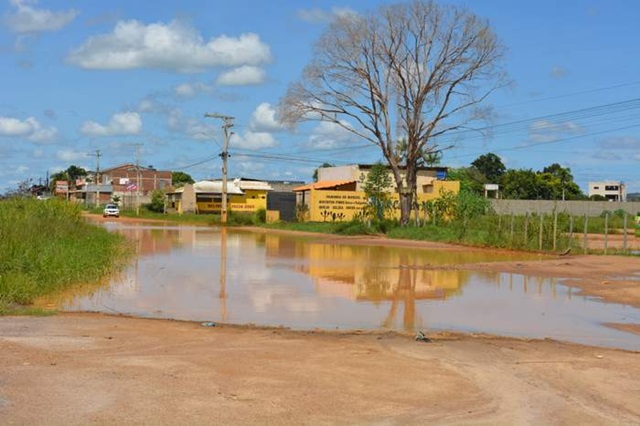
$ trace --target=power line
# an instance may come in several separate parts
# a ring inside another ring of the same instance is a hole
[[[623,83],[600,88],[584,90],[584,91],[575,92],[537,99],[532,99],[527,101],[517,102],[509,104],[500,105],[498,108],[509,108],[509,107],[541,102],[566,98],[576,96],[600,92],[615,89],[632,86],[640,84],[640,81],[635,81],[633,82]]]
[[[496,130],[496,133],[491,133],[493,136],[516,132],[524,130],[529,130],[530,126],[536,122],[546,122],[546,124],[560,124],[578,120],[596,117],[623,112],[640,108],[640,98],[635,98],[629,100],[573,110],[555,114],[546,115],[487,126],[476,129],[463,130],[449,133],[441,139],[445,140],[450,137],[472,133],[488,133]],[[478,138],[478,136],[472,136],[468,139]]]
[[[525,149],[538,147],[539,146],[559,143],[583,138],[588,137],[601,135],[618,131],[627,130],[632,128],[636,128],[640,127],[640,123],[635,125],[625,126],[623,127],[585,134],[565,138],[557,139],[513,147],[492,149],[492,151],[497,153],[507,151],[512,151]],[[464,154],[460,155],[451,157],[455,159],[474,156],[477,154]]]

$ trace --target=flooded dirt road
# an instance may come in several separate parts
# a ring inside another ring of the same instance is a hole
[[[128,270],[118,293],[95,288],[60,299],[68,303],[129,300],[125,306],[153,313],[153,306],[193,306],[193,296],[180,298],[180,289],[199,295],[209,315],[222,315],[225,299],[227,317],[238,315],[241,307],[260,306],[269,311],[280,299],[298,301],[317,296],[329,280],[331,302],[367,312],[374,326],[359,331],[304,331],[219,324],[213,328],[194,322],[134,318],[93,313],[66,313],[50,317],[0,317],[0,424],[9,424],[389,424],[640,424],[640,352],[553,341],[442,332],[436,330],[433,304],[456,304],[462,293],[490,293],[483,311],[491,317],[499,306],[492,302],[527,299],[525,312],[559,299],[560,307],[594,303],[632,308],[640,306],[640,257],[570,256],[529,260],[503,253],[478,250],[473,264],[432,259],[418,265],[412,252],[423,251],[425,247],[457,253],[468,249],[437,244],[375,240],[375,245],[409,248],[408,261],[393,268],[382,258],[364,268],[360,276],[372,274],[387,284],[363,298],[336,292],[333,286],[359,288],[340,262],[301,261],[297,251],[285,244],[288,257],[277,256],[267,261],[296,278],[264,304],[255,304],[250,287],[238,293],[238,276],[252,276],[255,288],[262,289],[261,277],[243,270],[232,275],[229,245],[227,251],[225,298],[220,296],[221,275],[199,283],[201,289],[177,286],[161,298],[144,280],[131,281]],[[201,267],[214,269],[221,259],[203,243],[173,236],[167,246],[147,238],[136,270],[145,276],[155,269],[157,278],[165,274],[186,286],[188,275],[166,269],[167,260],[150,262],[160,252],[166,256],[191,246]],[[372,244],[372,239],[320,238],[323,260],[331,245],[361,247]],[[631,321],[603,326],[604,317],[594,316],[595,326],[638,336],[640,327]],[[453,290],[435,272],[470,273]],[[586,324],[578,308],[568,307],[571,314],[556,316],[570,324]],[[275,310],[299,321],[315,311],[287,309]],[[426,329],[430,342],[417,341],[407,325]],[[473,284],[478,277],[498,275],[501,279]],[[478,302],[466,302],[455,313],[465,312]],[[389,277],[410,277],[410,287]],[[382,323],[391,314],[393,327]],[[147,258],[153,268],[142,270]],[[408,300],[415,311],[403,309]],[[439,295],[422,299],[415,294]]]
[[[563,272],[547,276],[496,269],[477,269],[476,265],[507,264],[549,264],[552,258],[532,254],[490,251],[358,244],[356,239],[336,241],[280,234],[207,227],[157,226],[109,222],[106,226],[136,241],[140,255],[127,270],[108,285],[81,293],[69,294],[55,304],[68,311],[88,311],[130,315],[140,317],[284,327],[302,330],[377,330],[438,332],[443,331],[484,333],[525,338],[546,338],[640,351],[640,336],[627,331],[628,326],[640,323],[640,309],[619,303],[610,303],[577,294],[579,290],[563,285]],[[640,279],[640,275],[631,275],[628,279]]]

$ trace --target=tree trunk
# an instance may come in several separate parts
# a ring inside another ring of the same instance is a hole
[[[413,197],[413,190],[411,190],[407,187],[403,187],[399,195],[400,199],[400,212],[401,214],[400,219],[400,223],[403,227],[409,224],[412,205]]]
[[[405,175],[403,180],[401,170],[402,168],[398,165],[392,163],[391,166],[394,177],[397,192],[399,197],[400,217],[400,223],[403,227],[409,224],[416,186],[416,172],[415,168],[408,164],[404,167]]]

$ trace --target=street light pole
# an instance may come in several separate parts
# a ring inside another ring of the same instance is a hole
[[[214,114],[205,113],[205,117],[222,119],[224,124],[222,125],[224,141],[223,144],[223,150],[220,154],[222,161],[222,172],[223,176],[222,185],[222,195],[221,218],[222,224],[227,222],[227,171],[227,161],[229,156],[228,149],[230,133],[229,130],[233,125],[234,117],[214,113]]]

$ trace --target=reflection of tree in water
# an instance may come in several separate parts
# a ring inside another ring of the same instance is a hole
[[[390,328],[397,314],[398,307],[401,301],[404,305],[403,320],[403,327],[405,330],[412,331],[415,329],[416,321],[416,285],[417,271],[407,268],[408,260],[407,256],[401,256],[400,261],[400,266],[398,276],[398,283],[392,295],[391,306],[389,313],[382,324],[386,328]],[[436,289],[443,293],[441,297],[445,296],[442,289]]]

